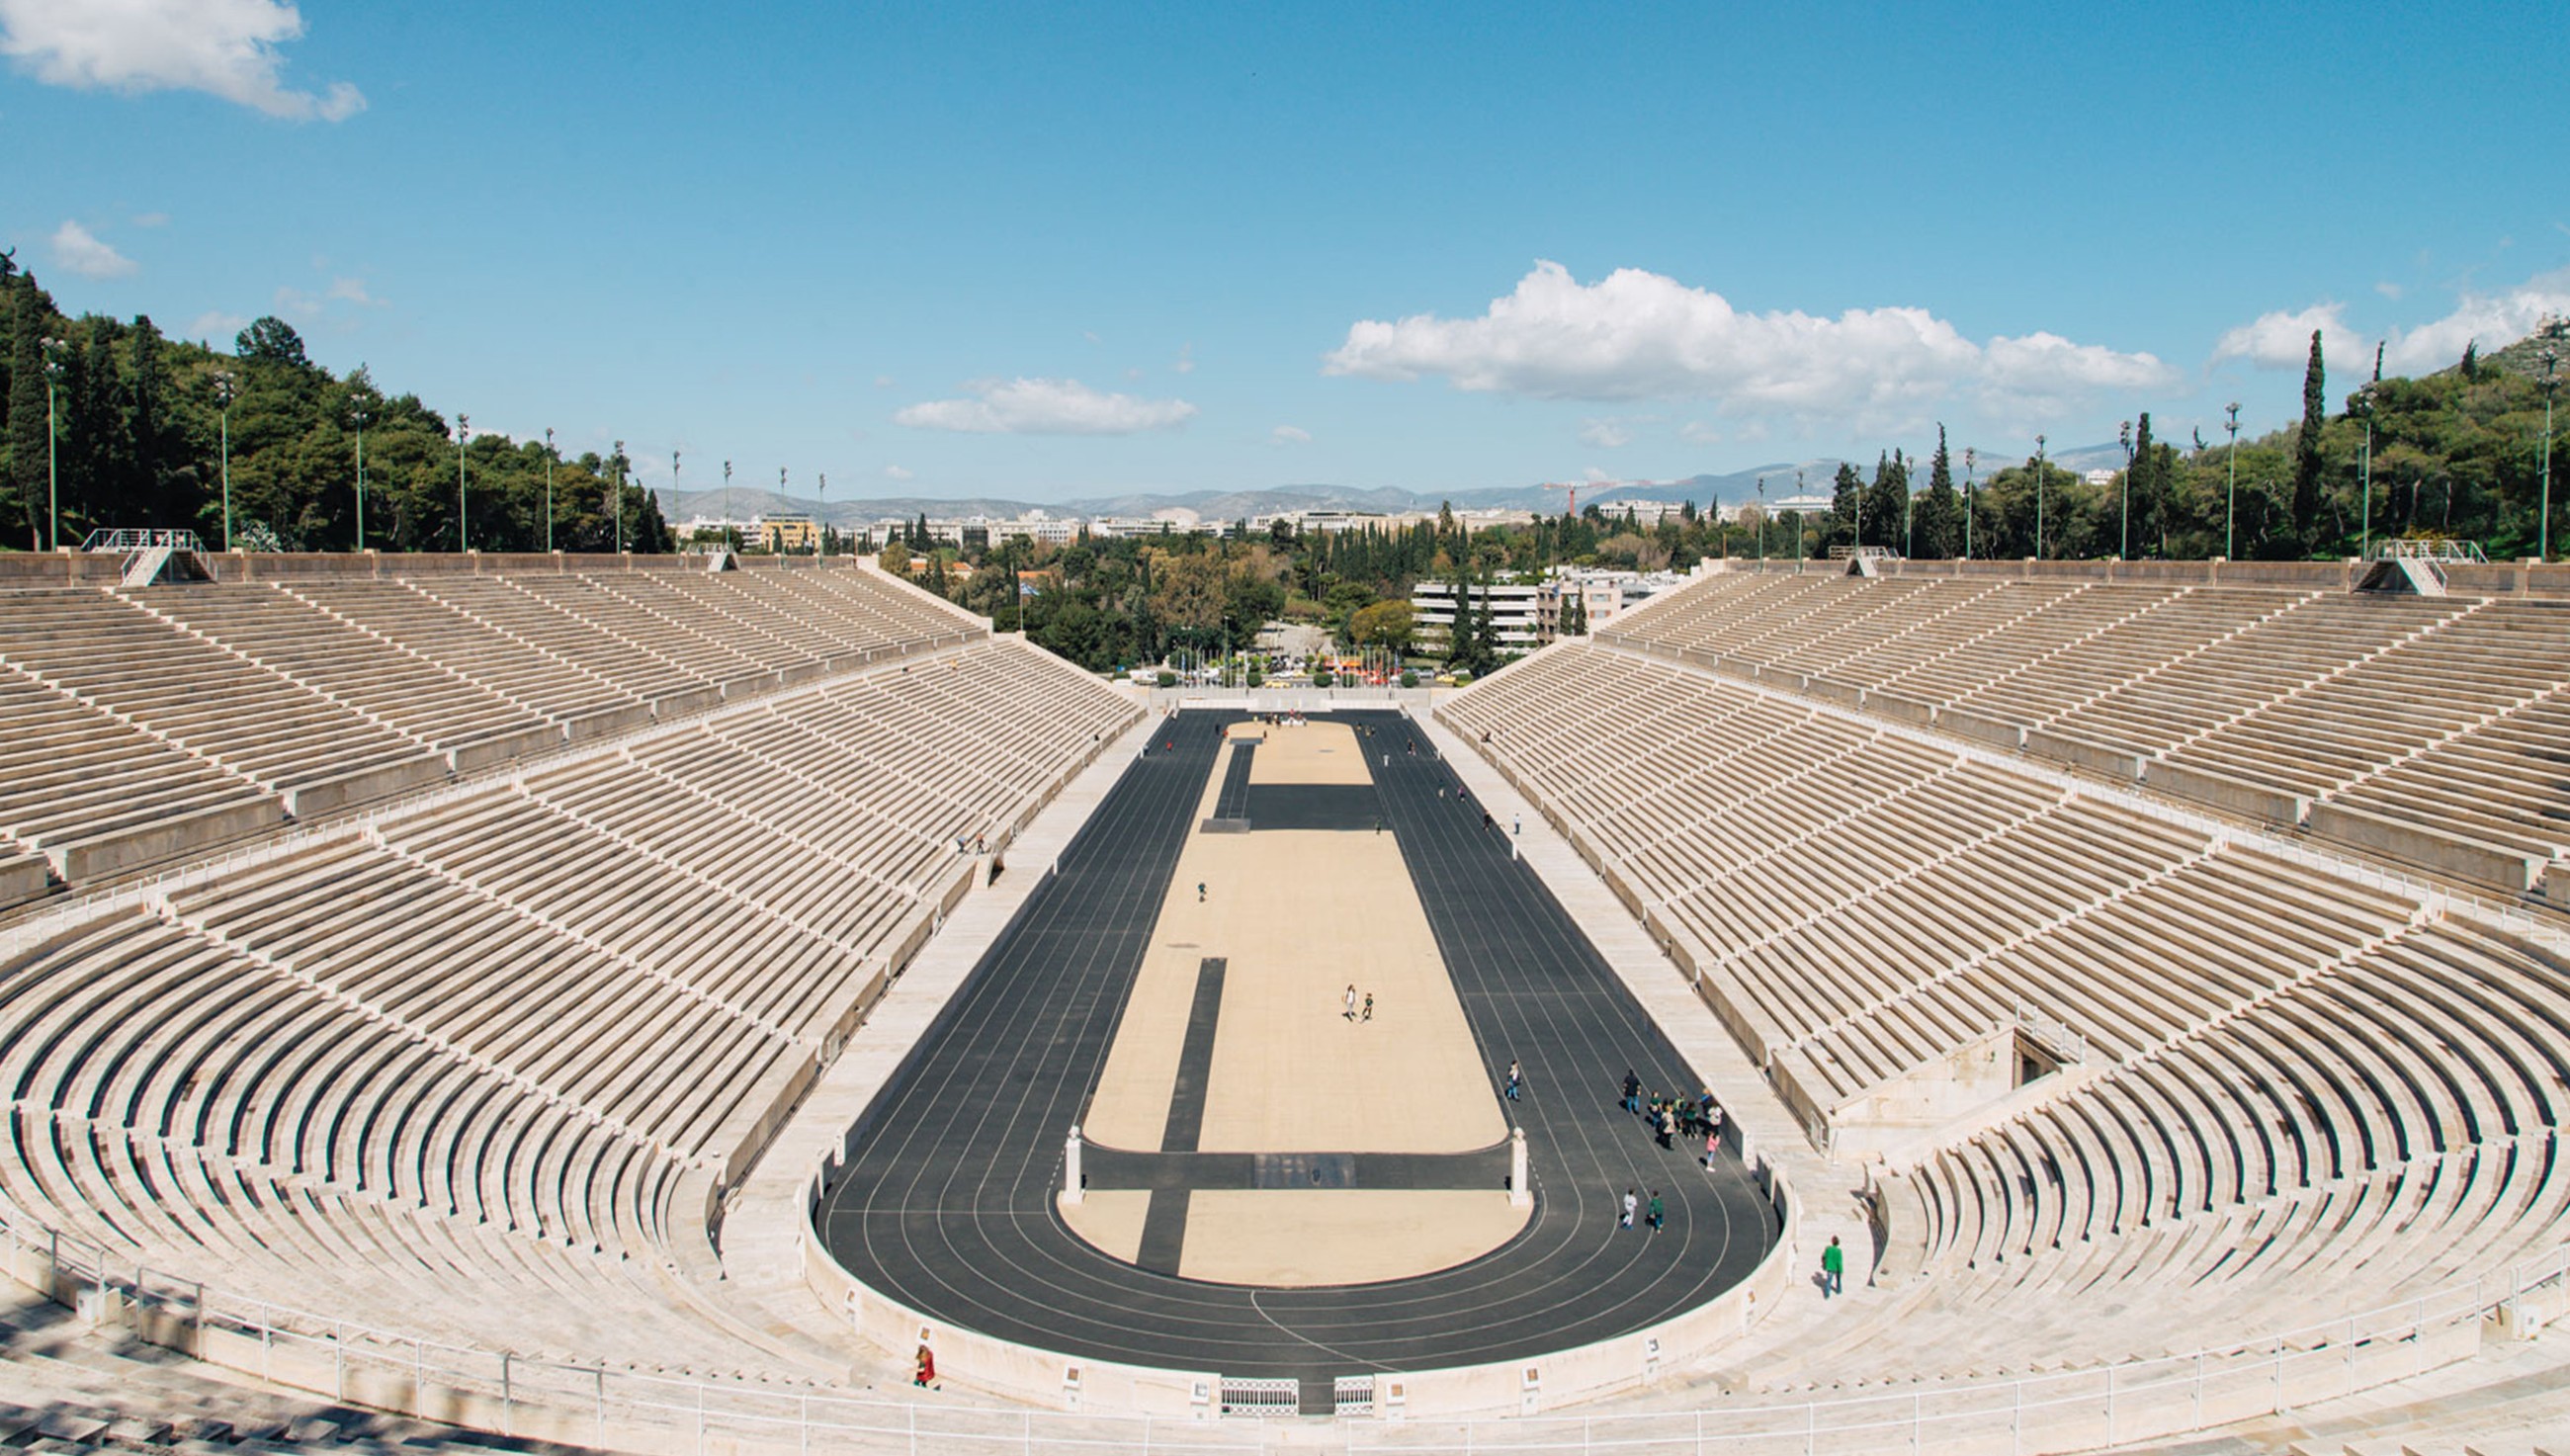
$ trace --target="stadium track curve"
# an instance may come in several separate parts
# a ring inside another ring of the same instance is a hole
[[[1219,1284],[1146,1271],[1101,1252],[1072,1233],[1056,1211],[1067,1131],[1081,1118],[1132,983],[1231,714],[1195,710],[1161,722],[1148,755],[1132,762],[854,1130],[848,1161],[815,1210],[822,1246],[867,1286],[935,1319],[1066,1355],[1242,1377],[1299,1377],[1308,1396],[1334,1377],[1524,1359],[1640,1330],[1701,1304],[1747,1276],[1779,1236],[1775,1215],[1744,1170],[1727,1154],[1709,1175],[1684,1143],[1664,1152],[1617,1103],[1627,1065],[1651,1088],[1693,1090],[1685,1064],[1529,868],[1509,856],[1506,823],[1491,828],[1411,721],[1395,713],[1339,713],[1335,721],[1376,728],[1369,761],[1386,828],[1395,833],[1462,1001],[1495,1095],[1511,1056],[1522,1062],[1528,1095],[1506,1110],[1528,1137],[1535,1205],[1529,1222],[1501,1247],[1448,1270],[1376,1283],[1286,1289]],[[1657,1235],[1617,1226],[1625,1188],[1663,1191],[1669,1216]]]

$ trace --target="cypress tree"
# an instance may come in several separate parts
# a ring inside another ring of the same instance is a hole
[[[1865,510],[1863,480],[1852,463],[1841,461],[1835,476],[1828,544],[1858,544],[1858,533]]]
[[[9,290],[13,296],[11,314],[10,384],[7,402],[7,440],[10,455],[4,493],[15,500],[1,503],[15,506],[7,515],[25,531],[30,550],[42,550],[46,485],[48,416],[41,341],[53,309],[31,273],[20,275]]]
[[[2322,466],[2321,439],[2327,415],[2322,330],[2313,330],[2304,384],[2304,414],[2296,451],[2292,506],[2294,529],[2303,549],[2309,551],[2320,507]]]
[[[1879,463],[1875,481],[1869,493],[1865,508],[1867,527],[1860,545],[1876,545],[1898,552],[1904,547],[1906,510],[1909,493],[1909,466],[1901,451],[1897,449]]]
[[[1939,425],[1936,450],[1931,458],[1928,488],[1916,504],[1917,515],[1911,546],[1913,553],[1923,560],[1948,559],[1958,553],[1961,508],[1951,475],[1949,453],[1944,426]]]

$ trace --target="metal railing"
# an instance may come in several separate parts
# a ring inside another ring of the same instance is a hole
[[[1206,1413],[1154,1417],[964,1406],[945,1398],[866,1398],[812,1383],[697,1380],[428,1340],[240,1295],[118,1257],[113,1251],[1,1207],[11,1276],[160,1344],[281,1386],[509,1435],[659,1453],[849,1449],[953,1452],[1253,1451],[1311,1440],[1268,1433],[1259,1419],[1222,1427]],[[2477,1352],[2482,1320],[2497,1313],[2524,1329],[2530,1305],[2549,1317],[2564,1309],[2570,1245],[2499,1271],[2364,1312],[2176,1355],[2010,1378],[1937,1384],[1805,1401],[1738,1400],[1696,1410],[1612,1415],[1393,1420],[1357,1417],[1356,1377],[1334,1381],[1335,1405],[1350,1416],[1333,1443],[1346,1451],[1809,1453],[1895,1449],[2018,1453],[2070,1450],[2166,1436],[2333,1398],[2411,1377]],[[1247,1416],[1292,1414],[1300,1393],[1294,1380],[1223,1380],[1220,1408]]]
[[[95,529],[84,538],[81,549],[85,553],[130,553],[166,547],[175,550],[202,554],[204,549],[201,539],[192,529]]]
[[[2487,558],[2478,542],[2443,538],[2388,538],[2372,542],[2364,554],[2365,560],[2417,560],[2441,564],[2486,564]]]

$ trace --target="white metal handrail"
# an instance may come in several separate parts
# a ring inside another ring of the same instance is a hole
[[[92,530],[84,539],[81,548],[84,553],[118,554],[163,548],[203,554],[204,547],[196,531],[185,529],[147,529],[121,528]]]
[[[844,1394],[806,1383],[698,1380],[432,1341],[234,1293],[119,1258],[111,1250],[0,1205],[13,1276],[57,1298],[95,1298],[102,1312],[124,1300],[169,1343],[206,1353],[230,1335],[237,1348],[222,1363],[276,1383],[352,1400],[359,1389],[408,1388],[418,1414],[453,1419],[462,1396],[495,1411],[502,1434],[543,1434],[648,1451],[703,1452],[712,1442],[809,1449],[815,1437],[928,1440],[936,1450],[1263,1450],[1263,1433],[1213,1430],[1180,1418],[956,1407]],[[2465,1346],[2430,1360],[2430,1339],[2465,1331],[2476,1348],[2479,1321],[2540,1293],[2559,1305],[2570,1277],[2570,1244],[2505,1268],[2371,1310],[2181,1354],[2037,1374],[1802,1401],[1743,1401],[1689,1411],[1413,1422],[1353,1419],[1342,1444],[1348,1451],[1583,1451],[1680,1444],[1701,1452],[1741,1452],[1862,1435],[1883,1446],[1984,1450],[2064,1449],[2172,1433],[2408,1378],[2470,1352]]]

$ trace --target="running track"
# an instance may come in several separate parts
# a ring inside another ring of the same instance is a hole
[[[1335,720],[1376,729],[1368,744],[1385,826],[1397,835],[1497,1092],[1512,1055],[1523,1064],[1527,1098],[1508,1110],[1527,1135],[1536,1205],[1527,1226],[1505,1245],[1455,1269],[1375,1284],[1263,1290],[1156,1274],[1101,1253],[1072,1234],[1056,1212],[1066,1132],[1082,1117],[1227,725],[1241,714],[1191,712],[1164,722],[1148,756],[1131,764],[854,1132],[850,1160],[815,1212],[823,1246],[866,1285],[934,1318],[1063,1354],[1239,1377],[1295,1376],[1325,1401],[1330,1377],[1527,1358],[1642,1329],[1701,1303],[1746,1277],[1777,1237],[1775,1215],[1733,1158],[1708,1175],[1685,1145],[1663,1152],[1616,1103],[1628,1064],[1649,1088],[1694,1092],[1681,1060],[1539,881],[1509,855],[1504,821],[1490,831],[1452,774],[1397,713],[1339,714]],[[1668,1225],[1657,1235],[1619,1228],[1620,1199],[1627,1186],[1664,1192]]]

